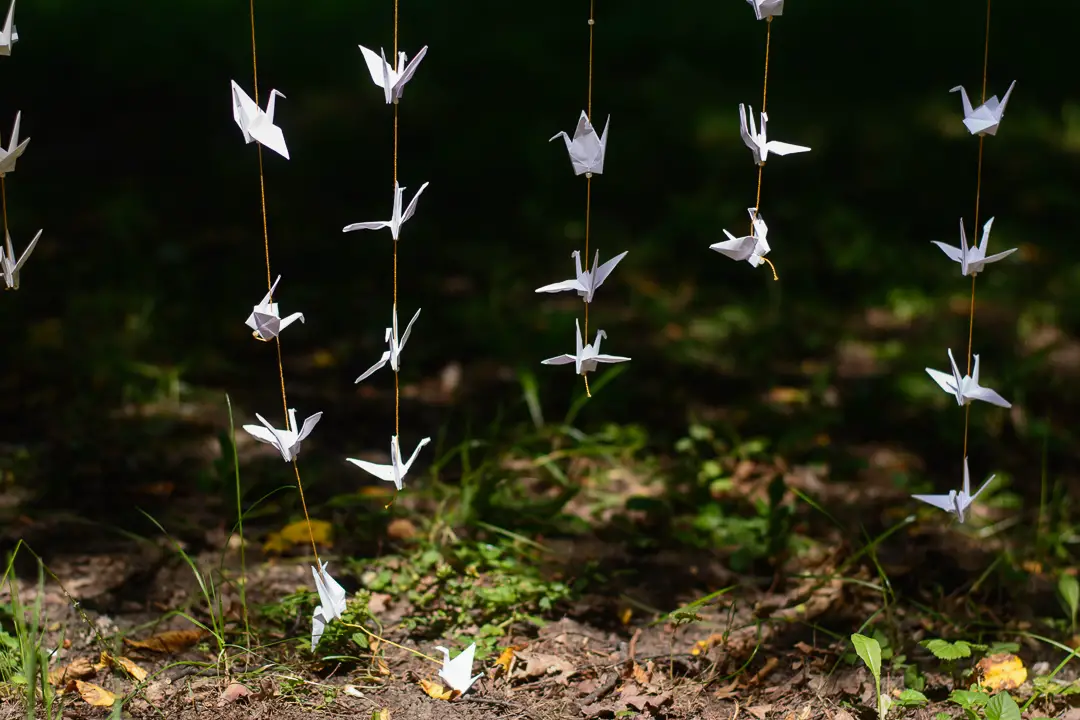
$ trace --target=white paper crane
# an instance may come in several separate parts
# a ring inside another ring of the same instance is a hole
[[[406,63],[407,57],[405,52],[398,52],[397,71],[386,61],[384,49],[380,48],[380,54],[376,55],[372,50],[360,45],[366,63],[373,82],[384,90],[385,99],[387,104],[398,102],[403,95],[404,87],[415,73],[421,61],[426,54],[428,46],[424,46],[410,62]]]
[[[286,462],[292,462],[300,451],[302,442],[309,436],[320,419],[323,413],[318,412],[306,418],[301,429],[297,432],[296,410],[289,408],[288,413],[288,427],[282,431],[272,427],[267,420],[256,412],[256,417],[263,426],[250,424],[244,425],[243,429],[259,441],[270,444],[277,448]]]
[[[811,147],[796,145],[778,141],[768,141],[766,128],[768,119],[767,113],[760,112],[760,134],[752,117],[752,108],[740,103],[739,107],[740,123],[740,134],[746,146],[752,150],[754,161],[758,165],[764,165],[769,154],[784,155],[811,151]]]
[[[945,391],[955,396],[959,406],[966,405],[975,400],[981,400],[1005,408],[1010,408],[1011,404],[995,391],[979,385],[980,359],[979,354],[974,354],[974,368],[971,376],[961,376],[950,348],[948,352],[951,364],[952,375],[929,368],[925,370],[937,384]]]
[[[313,615],[311,647],[313,652],[318,643],[326,626],[334,619],[340,619],[345,612],[347,593],[327,571],[328,562],[323,562],[321,572],[315,566],[311,567],[320,603],[315,609]]]
[[[30,140],[30,137],[19,143],[19,132],[21,117],[21,110],[17,114],[14,124],[12,134],[9,140],[8,148],[5,149],[0,146],[0,176],[5,176],[6,174],[15,170],[17,160],[24,152]]]
[[[355,223],[345,226],[342,232],[349,232],[359,230],[376,230],[387,228],[391,230],[393,240],[397,241],[399,238],[401,226],[413,216],[420,196],[429,183],[425,182],[416,193],[405,210],[402,211],[404,188],[395,184],[392,218],[387,221],[378,221]]]
[[[245,93],[235,81],[231,81],[234,122],[242,130],[246,144],[255,141],[288,159],[290,158],[282,130],[274,124],[275,102],[278,96],[285,98],[284,94],[274,89],[271,90],[266,110],[259,108],[258,104]]]
[[[576,278],[543,286],[534,292],[553,293],[572,290],[577,292],[587,303],[591,303],[596,290],[600,287],[616,266],[629,252],[625,251],[607,261],[603,265],[599,265],[599,251],[596,252],[592,270],[582,270],[580,252],[576,250],[571,253],[575,263]]]
[[[387,482],[392,482],[398,491],[402,490],[404,478],[410,469],[421,449],[430,442],[430,438],[422,438],[407,461],[403,462],[400,450],[398,436],[394,435],[391,439],[391,464],[378,464],[362,460],[347,458],[348,462],[352,463],[381,480]]]
[[[33,251],[43,231],[39,230],[24,252],[22,256],[16,260],[16,255],[11,242],[10,233],[6,233],[5,245],[7,250],[0,248],[0,266],[7,289],[17,290],[20,285],[20,270]]]
[[[484,674],[482,673],[470,678],[475,655],[476,645],[473,643],[451,660],[449,649],[436,645],[435,650],[440,651],[444,657],[442,667],[438,674],[449,686],[460,695],[467,691]]]
[[[273,294],[281,278],[280,274],[260,303],[253,307],[253,311],[244,323],[253,329],[253,336],[262,341],[268,341],[278,336],[282,330],[297,320],[305,322],[303,314],[299,312],[291,314],[285,318],[280,317],[278,304],[271,301]]]
[[[576,333],[575,337],[576,343],[576,354],[564,354],[543,360],[541,364],[550,365],[574,364],[577,375],[595,371],[600,363],[617,363],[631,361],[629,357],[600,354],[600,341],[608,336],[604,330],[597,330],[596,339],[593,344],[583,344],[579,323],[575,319]]]
[[[964,522],[966,509],[971,505],[997,475],[991,475],[973,496],[970,492],[970,478],[967,459],[965,455],[964,462],[963,487],[960,491],[952,490],[947,494],[914,494],[913,498],[929,504],[956,515],[960,523]]]
[[[747,261],[755,268],[764,262],[764,256],[771,250],[767,240],[768,228],[762,217],[757,213],[756,208],[750,207],[748,211],[752,222],[752,234],[748,236],[736,237],[724,228],[723,232],[730,239],[709,245],[711,249],[737,261]]]
[[[569,155],[572,166],[576,175],[603,174],[607,136],[610,123],[610,114],[608,117],[602,134],[598,136],[585,111],[582,111],[572,140],[565,132],[560,132],[550,138],[549,142],[561,137]]]
[[[990,218],[984,225],[981,243],[976,244],[969,247],[966,240],[966,233],[962,217],[960,223],[960,230],[961,244],[959,248],[939,241],[932,241],[952,260],[961,264],[962,275],[976,275],[984,270],[985,265],[998,261],[1015,252],[1017,247],[991,256],[986,255],[989,237],[994,218]]]
[[[762,20],[770,17],[783,15],[784,6],[784,0],[747,0],[747,3],[753,6],[755,14],[757,20]]]
[[[410,335],[412,327],[422,310],[418,309],[407,326],[404,334],[399,339],[396,303],[393,307],[392,326],[386,329],[384,341],[389,344],[388,350],[384,351],[380,359],[360,376],[356,380],[354,384],[362,381],[384,366],[388,361],[396,374],[400,369],[400,355]]]
[[[1016,81],[1014,80],[1010,85],[1008,90],[999,102],[996,94],[974,109],[963,86],[957,86],[951,89],[950,92],[960,91],[965,115],[963,122],[972,135],[996,135],[1000,123],[1008,101]]]
[[[15,5],[15,0],[12,0],[3,26],[0,30],[0,56],[10,56],[14,43],[18,41],[19,37],[13,21]]]

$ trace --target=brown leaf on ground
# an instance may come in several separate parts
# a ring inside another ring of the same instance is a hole
[[[233,703],[252,695],[252,691],[247,687],[241,683],[233,682],[222,692],[217,706],[221,707],[229,703]]]
[[[550,675],[556,675],[556,681],[566,685],[567,679],[576,672],[574,665],[559,656],[541,653],[534,653],[524,649],[518,655],[518,659],[524,662],[524,668],[519,662],[513,675],[514,679],[532,679]]]
[[[644,695],[640,694],[626,695],[622,696],[622,702],[630,709],[640,712],[645,712],[653,714],[658,714],[661,709],[674,703],[670,690],[656,695]]]
[[[976,666],[980,676],[980,685],[993,693],[1003,690],[1012,690],[1017,688],[1026,681],[1028,673],[1021,659],[1014,654],[1006,653],[999,653],[981,659]]]
[[[112,707],[118,698],[113,693],[99,686],[92,683],[76,680],[76,687],[83,700],[93,706],[100,707]]]
[[[94,670],[99,670],[109,667],[119,668],[128,673],[132,678],[141,683],[147,678],[148,672],[130,659],[122,656],[114,657],[103,651],[100,656],[99,663],[94,666]]]
[[[92,677],[96,672],[92,661],[87,658],[77,658],[67,665],[52,670],[49,674],[49,681],[53,686],[61,687],[75,680],[83,680]]]
[[[773,706],[770,703],[765,705],[757,705],[746,708],[746,711],[760,720],[764,720]]]
[[[134,640],[130,638],[124,638],[125,644],[133,648],[162,653],[175,653],[180,652],[192,646],[209,634],[201,629],[182,630],[168,631],[154,635],[144,640]]]
[[[414,524],[409,520],[405,518],[395,518],[388,523],[387,528],[387,536],[392,539],[399,540],[405,540],[413,538],[417,534],[417,530]]]
[[[419,683],[421,687],[428,696],[434,699],[441,700],[450,700],[456,696],[456,691],[452,689],[448,689],[438,683],[424,679],[420,679]]]
[[[719,689],[714,693],[714,697],[718,699],[729,699],[738,695],[739,678],[735,678],[727,685]]]

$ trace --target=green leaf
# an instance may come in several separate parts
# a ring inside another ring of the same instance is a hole
[[[986,720],[1021,720],[1021,713],[1019,708],[1015,701],[1008,692],[1000,692],[991,698],[987,705],[985,710]]]
[[[1059,578],[1058,585],[1058,592],[1066,609],[1069,613],[1074,625],[1077,616],[1078,608],[1080,605],[1080,581],[1073,575],[1064,574]]]
[[[904,707],[920,707],[928,703],[928,699],[923,693],[913,689],[907,688],[901,692],[895,704]]]
[[[956,703],[966,710],[986,705],[989,701],[989,697],[986,693],[974,691],[962,690],[953,690],[949,697],[950,700]]]
[[[953,643],[940,639],[931,639],[922,641],[922,645],[928,649],[934,656],[941,660],[952,661],[971,656],[971,646],[968,642],[960,641]]]
[[[935,714],[935,720],[951,720],[951,715],[947,713],[943,712],[939,712]]]
[[[856,633],[850,637],[856,652],[866,665],[874,677],[876,682],[880,679],[881,661],[881,649],[879,643],[872,638]]]

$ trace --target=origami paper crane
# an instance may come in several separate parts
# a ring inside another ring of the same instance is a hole
[[[293,314],[283,319],[279,316],[279,307],[277,303],[272,302],[272,296],[281,278],[280,274],[260,303],[254,306],[253,311],[244,323],[253,329],[253,336],[262,341],[268,341],[279,335],[282,330],[297,320],[305,322],[303,314],[299,312]]]
[[[19,130],[21,118],[21,110],[17,114],[8,148],[5,149],[0,146],[0,176],[5,176],[6,174],[15,170],[17,160],[23,153],[31,138],[26,139],[21,143],[19,143]]]
[[[321,571],[312,566],[311,568],[319,597],[320,603],[315,609],[313,614],[312,637],[311,649],[314,650],[322,635],[326,625],[334,619],[340,619],[346,608],[346,591],[331,576],[327,570],[328,562],[322,562]]]
[[[19,37],[16,29],[13,23],[13,17],[15,6],[15,0],[12,1],[3,26],[0,30],[0,56],[10,56],[14,43],[18,41]]]
[[[583,345],[579,323],[575,319],[576,333],[575,337],[576,343],[576,354],[564,354],[543,360],[541,364],[550,365],[560,365],[574,363],[577,374],[583,374],[597,370],[598,363],[616,363],[628,361],[632,358],[599,353],[601,340],[607,337],[606,331],[602,330],[597,330],[595,343]]]
[[[761,128],[759,133],[752,117],[752,108],[740,103],[739,109],[740,119],[740,134],[746,146],[752,150],[755,164],[764,165],[770,152],[781,156],[795,153],[808,152],[812,148],[778,141],[768,141],[766,130],[768,117],[766,112],[760,113]]]
[[[20,258],[16,262],[16,255],[12,245],[10,234],[6,232],[6,252],[0,248],[0,266],[7,289],[17,290],[20,285],[20,270],[33,251],[43,231],[39,230]]]
[[[571,163],[576,175],[603,174],[608,129],[610,124],[610,114],[607,120],[602,134],[598,137],[585,111],[582,111],[572,141],[565,132],[560,132],[550,138],[549,142],[561,137],[569,154]]]
[[[389,221],[376,221],[350,224],[343,228],[343,232],[349,232],[359,230],[376,230],[390,227],[393,240],[397,241],[399,237],[401,226],[412,217],[415,212],[418,200],[420,196],[429,183],[425,182],[416,193],[403,213],[402,209],[404,188],[395,184],[392,217]]]
[[[775,16],[782,16],[784,7],[784,0],[747,0],[748,4],[752,5],[755,13],[756,19],[760,20]]]
[[[981,243],[968,247],[966,239],[966,233],[962,217],[960,223],[960,229],[961,243],[960,247],[951,246],[939,241],[932,241],[952,260],[961,264],[962,275],[976,275],[983,270],[985,265],[1002,259],[1015,252],[1018,248],[1013,248],[1003,252],[987,257],[986,254],[990,232],[994,218],[990,218],[984,225]]]
[[[1002,398],[997,392],[979,385],[980,359],[978,354],[973,355],[974,361],[974,368],[971,376],[961,376],[950,348],[948,352],[952,368],[952,375],[929,368],[925,370],[931,377],[944,391],[955,395],[958,405],[966,405],[975,400],[981,400],[1005,408],[1010,408],[1011,404]]]
[[[964,465],[963,485],[960,491],[952,490],[947,494],[914,494],[913,498],[932,505],[946,511],[957,515],[960,523],[964,522],[965,518],[964,514],[966,510],[977,498],[997,475],[991,475],[973,496],[970,492],[970,479],[967,456],[964,457]]]
[[[771,250],[767,240],[768,228],[764,220],[757,213],[756,208],[750,207],[748,211],[752,222],[752,234],[748,236],[736,237],[724,228],[723,232],[730,239],[710,245],[710,248],[724,255],[737,261],[748,261],[752,266],[756,267],[764,262],[763,258]]]
[[[245,93],[235,81],[231,81],[234,121],[242,131],[246,143],[257,142],[289,160],[289,154],[282,130],[274,124],[275,102],[278,96],[285,98],[285,95],[276,90],[271,89],[266,111],[264,111]]]
[[[442,667],[438,673],[441,678],[446,681],[450,688],[460,694],[466,692],[484,673],[470,677],[474,660],[476,645],[473,643],[451,660],[449,649],[438,645],[434,649],[440,651],[444,657]]]
[[[963,86],[957,86],[951,89],[950,92],[960,91],[965,115],[963,122],[972,135],[996,135],[1000,123],[1008,101],[1016,81],[1014,80],[1010,85],[1008,90],[999,102],[996,94],[974,109]]]
[[[396,303],[393,307],[392,326],[386,329],[384,341],[389,343],[389,349],[384,351],[380,359],[360,376],[356,380],[354,384],[362,381],[381,368],[388,362],[396,374],[400,369],[400,355],[409,337],[412,327],[420,313],[420,309],[417,310],[407,326],[404,334],[399,339]]]
[[[243,429],[259,441],[270,444],[277,448],[286,462],[292,462],[300,451],[302,442],[313,430],[323,413],[318,412],[306,418],[301,429],[297,432],[296,409],[288,409],[288,427],[283,430],[274,429],[260,414],[256,413],[256,417],[264,427],[251,424],[244,425]]]
[[[387,104],[398,102],[403,95],[404,87],[415,73],[421,61],[426,54],[428,47],[424,46],[410,62],[406,64],[407,56],[403,51],[398,53],[397,71],[386,60],[384,50],[380,49],[381,54],[377,55],[371,50],[361,45],[359,47],[363,54],[373,82],[384,90],[385,99]]]
[[[575,250],[571,253],[575,263],[576,278],[543,286],[534,292],[554,293],[571,290],[577,291],[578,295],[584,297],[586,303],[591,303],[595,292],[603,283],[614,268],[629,252],[625,251],[604,263],[603,265],[599,265],[599,253],[597,249],[592,270],[582,270],[580,252]]]
[[[394,483],[396,489],[400,491],[403,486],[403,479],[410,469],[420,450],[430,442],[430,438],[424,438],[420,441],[407,462],[403,462],[400,450],[398,436],[394,435],[391,439],[391,464],[378,464],[351,458],[347,458],[348,462],[352,463],[381,480]]]

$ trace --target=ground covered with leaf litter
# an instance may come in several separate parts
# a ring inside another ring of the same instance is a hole
[[[310,648],[310,617],[317,600],[310,587],[307,526],[302,520],[280,524],[281,511],[248,514],[243,537],[204,496],[150,487],[169,496],[155,531],[137,535],[54,512],[16,515],[6,538],[20,538],[3,591],[3,718],[25,717],[27,686],[23,644],[36,645],[47,665],[44,683],[35,682],[38,713],[51,701],[53,717],[286,718],[298,717],[451,718],[871,718],[879,713],[876,683],[849,638],[856,631],[876,642],[882,693],[893,702],[889,717],[1013,717],[994,702],[1005,693],[1025,707],[1025,717],[1080,717],[1072,656],[1076,606],[1066,574],[1053,573],[994,528],[1008,513],[990,503],[966,526],[947,525],[933,510],[906,516],[888,508],[905,504],[889,475],[913,459],[889,448],[872,448],[859,484],[830,483],[825,465],[790,466],[752,443],[732,448],[698,426],[667,457],[640,450],[624,430],[607,429],[592,436],[552,429],[477,461],[479,475],[400,497],[389,513],[376,511],[390,498],[379,490],[328,500],[313,528],[332,568],[350,594],[347,614],[331,624],[313,653]],[[455,653],[476,641],[478,682],[459,698],[442,688],[435,646],[445,645]],[[488,493],[495,512],[463,496],[471,485]],[[259,462],[261,449],[240,441],[241,465]],[[491,522],[511,507],[519,514],[515,522]],[[372,526],[356,533],[342,530],[361,520]],[[46,561],[40,577],[35,552]],[[547,443],[543,454],[527,443]]]

